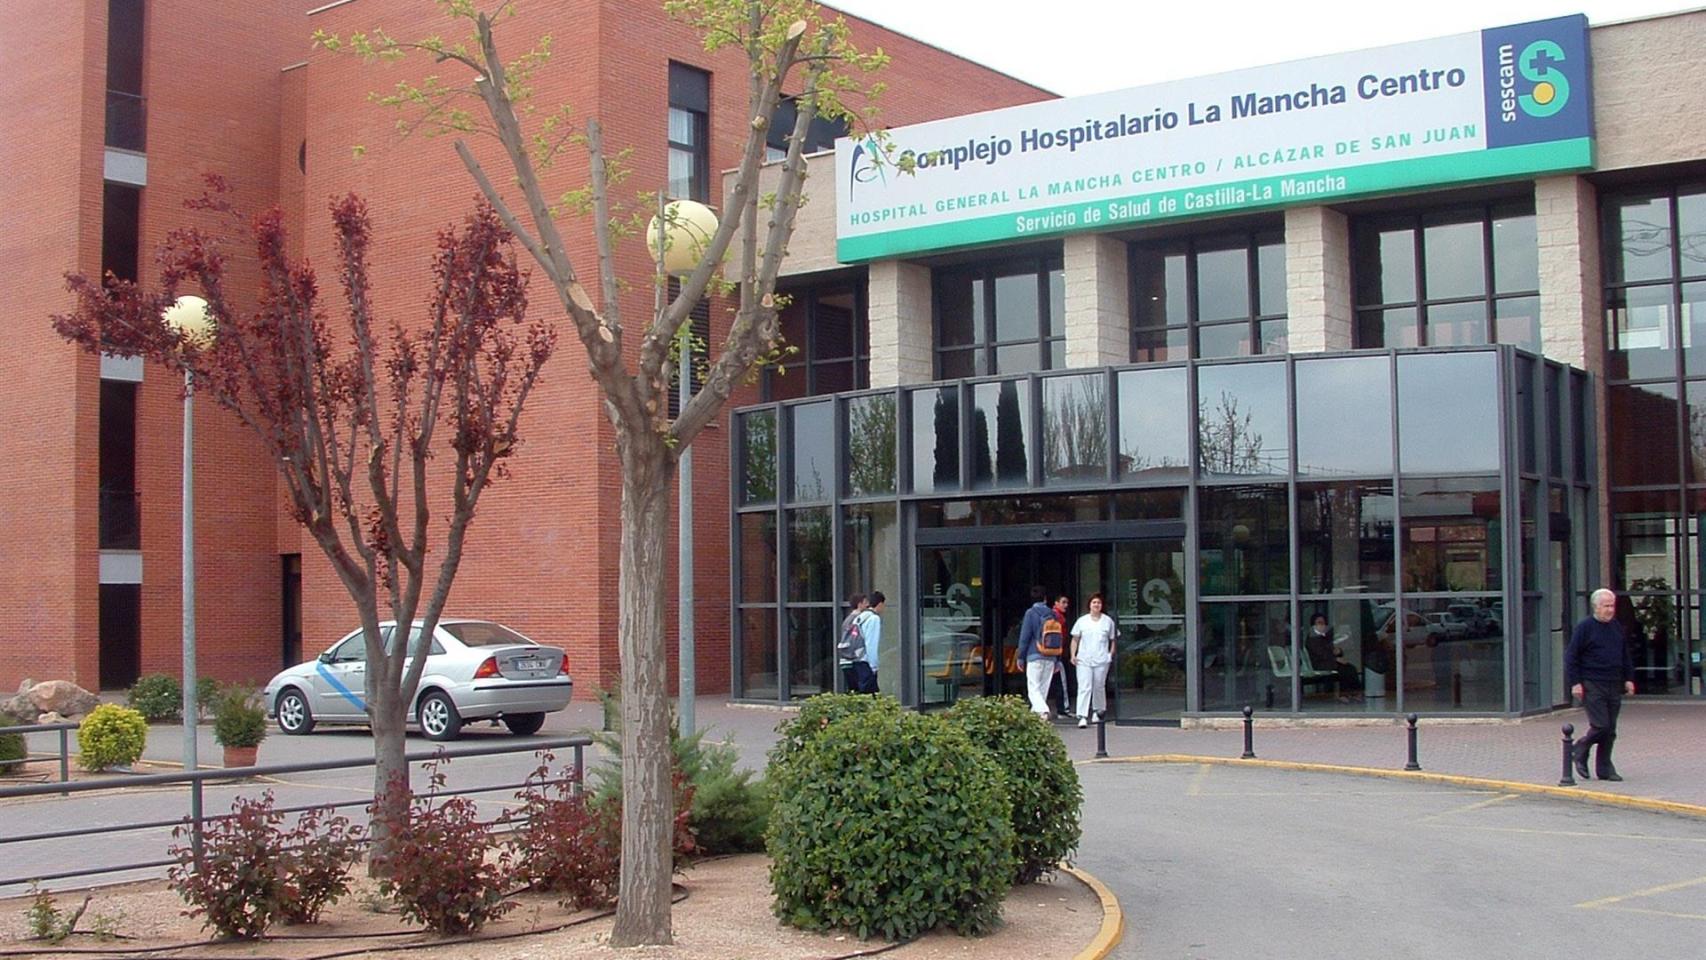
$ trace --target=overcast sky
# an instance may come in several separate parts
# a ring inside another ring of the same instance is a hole
[[[1042,3],[993,0],[825,0],[832,5],[1065,96],[1103,92],[1277,62],[1435,37],[1583,12],[1595,24],[1690,8],[1689,0],[1479,0],[1425,0],[1416,4],[1363,0],[1048,0]]]

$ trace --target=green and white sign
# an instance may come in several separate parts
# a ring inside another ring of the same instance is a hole
[[[836,152],[838,259],[855,262],[947,248],[1298,204],[1314,204],[1435,185],[1513,178],[1590,168],[1593,160],[1591,90],[1586,17],[1573,16],[1116,92],[1033,104],[893,129],[886,162],[870,139],[841,139]]]

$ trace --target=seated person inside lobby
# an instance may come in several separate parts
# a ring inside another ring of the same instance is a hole
[[[1337,675],[1336,683],[1339,701],[1348,703],[1355,697],[1361,697],[1361,671],[1344,659],[1340,642],[1334,639],[1326,615],[1318,612],[1311,619],[1310,628],[1304,640],[1304,648],[1308,655],[1310,666],[1317,672],[1331,671]]]

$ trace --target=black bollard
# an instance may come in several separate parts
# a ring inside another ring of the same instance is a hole
[[[1573,724],[1565,723],[1562,727],[1562,772],[1559,786],[1576,786],[1578,782],[1574,779],[1573,770]]]
[[[1097,744],[1095,756],[1097,759],[1106,758],[1108,754],[1106,748],[1106,726],[1105,711],[1099,711],[1097,719]]]
[[[1247,704],[1242,711],[1244,718],[1244,749],[1241,759],[1255,759],[1256,755],[1253,750],[1253,707]]]
[[[1418,739],[1417,730],[1418,714],[1411,712],[1407,717],[1408,760],[1404,770],[1409,771],[1418,771],[1422,769],[1418,761]]]

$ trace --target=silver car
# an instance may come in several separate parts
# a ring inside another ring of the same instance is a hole
[[[434,741],[456,740],[465,721],[500,720],[517,736],[533,735],[542,727],[546,714],[566,708],[573,689],[562,648],[539,645],[503,625],[483,620],[441,619],[407,719]],[[359,627],[312,661],[283,670],[268,682],[263,693],[269,717],[275,717],[282,732],[295,735],[310,733],[318,723],[367,723],[366,684],[366,648]],[[388,650],[395,641],[395,621],[382,622],[381,632]],[[411,647],[420,636],[421,624],[417,622],[409,642]]]

